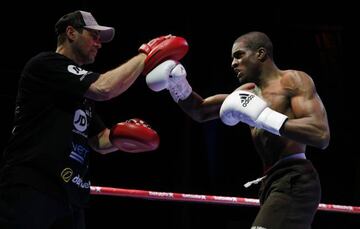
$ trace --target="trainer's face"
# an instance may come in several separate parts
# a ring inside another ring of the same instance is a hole
[[[255,52],[250,49],[246,47],[245,43],[242,41],[238,41],[233,44],[232,51],[232,61],[231,66],[234,71],[236,75],[236,76],[241,84],[251,82],[257,82],[257,77],[259,74],[259,65],[257,57]]]
[[[78,38],[75,42],[77,43],[73,46],[75,49],[75,51],[82,64],[89,64],[94,62],[97,54],[98,49],[102,48],[101,47],[101,43],[100,38],[99,31],[87,29],[83,29],[82,33],[80,33]]]

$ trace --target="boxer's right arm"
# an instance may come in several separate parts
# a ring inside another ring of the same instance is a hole
[[[170,93],[174,101],[179,104],[183,111],[189,115],[193,119],[199,122],[202,122],[214,119],[219,118],[219,111],[222,103],[227,95],[223,94],[215,95],[204,99],[199,95],[195,92],[192,89],[186,78],[187,74],[185,68],[179,62],[172,60],[167,60],[156,67],[151,71],[147,74],[146,79],[147,84],[151,90],[156,91],[160,91],[165,89],[169,90]]]

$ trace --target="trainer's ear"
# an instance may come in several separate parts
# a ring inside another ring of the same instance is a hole
[[[257,56],[260,61],[263,62],[266,60],[267,55],[267,51],[264,47],[260,47],[257,52]]]
[[[65,29],[66,34],[69,39],[74,40],[76,39],[76,32],[77,32],[75,28],[72,26],[67,26],[66,31]]]

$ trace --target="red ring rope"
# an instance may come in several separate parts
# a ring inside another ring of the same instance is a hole
[[[257,199],[240,197],[220,196],[211,195],[195,194],[176,193],[170,192],[163,192],[143,190],[117,188],[96,186],[91,186],[91,194],[96,195],[100,195],[119,196],[137,198],[157,200],[179,201],[192,202],[214,203],[234,205],[253,206],[259,206],[259,200]],[[360,206],[350,206],[331,204],[326,204],[320,203],[318,209],[324,211],[343,212],[347,213],[360,214]]]

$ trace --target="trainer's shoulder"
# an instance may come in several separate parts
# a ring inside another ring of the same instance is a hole
[[[37,54],[29,59],[26,64],[29,65],[41,65],[45,63],[55,59],[59,59],[59,56],[54,52],[41,52]]]

